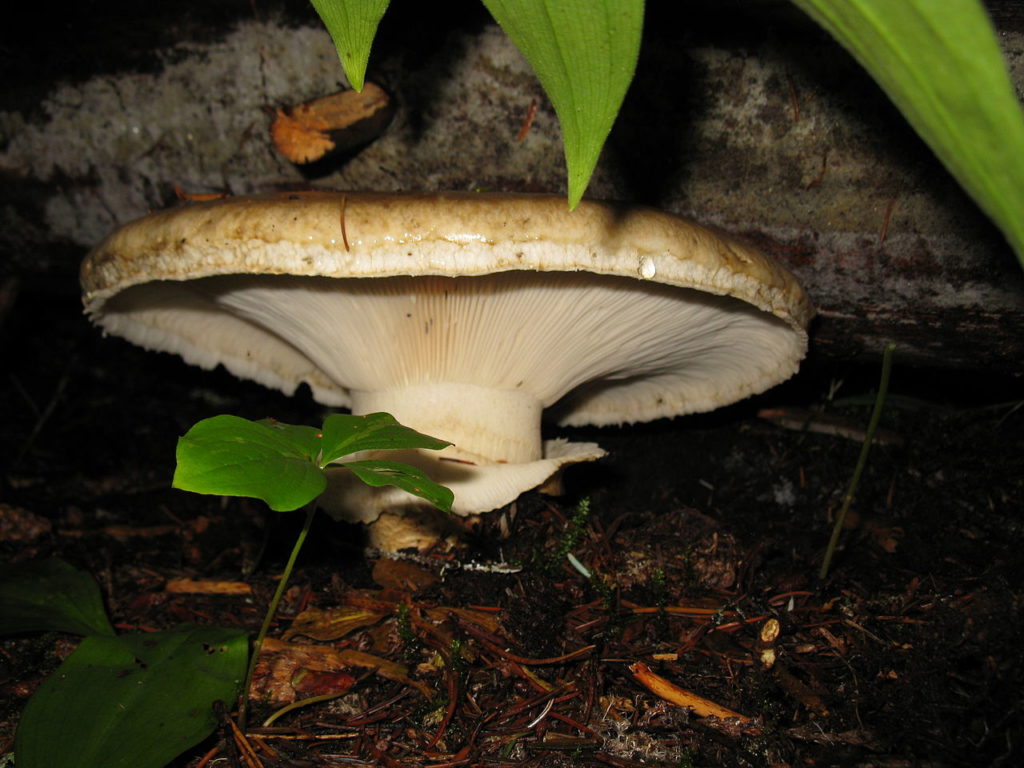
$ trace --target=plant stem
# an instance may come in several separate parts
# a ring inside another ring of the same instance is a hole
[[[239,727],[244,733],[249,701],[249,691],[262,644],[267,634],[280,602],[284,595],[286,588],[299,553],[309,532],[316,509],[315,500],[306,506],[306,517],[302,528],[297,538],[261,626],[252,648],[250,661],[247,670],[239,708],[238,721]]]
[[[848,511],[851,505],[863,471],[866,465],[869,452],[880,418],[886,397],[891,371],[893,354],[895,350],[895,344],[888,344],[884,350],[880,382],[873,409],[859,458],[849,484],[840,509],[837,515],[819,574],[819,580],[824,580],[828,573],[833,555]]]

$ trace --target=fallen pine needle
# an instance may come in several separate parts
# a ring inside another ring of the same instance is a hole
[[[174,185],[173,190],[178,199],[187,202],[205,202],[223,199],[230,197],[231,195],[227,193],[190,193],[185,191],[178,185]]]
[[[233,739],[241,754],[242,759],[245,764],[246,768],[264,768],[262,763],[259,759],[243,732],[235,722],[230,717],[226,719],[230,728]]]
[[[691,709],[695,714],[701,717],[715,717],[721,719],[734,719],[744,723],[751,722],[751,718],[728,709],[684,689],[674,684],[652,672],[647,665],[641,662],[636,662],[629,667],[636,680],[657,696],[677,705]]]

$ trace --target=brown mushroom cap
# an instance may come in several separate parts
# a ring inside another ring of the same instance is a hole
[[[526,465],[543,459],[539,431],[541,411],[552,406],[560,424],[614,424],[709,410],[764,390],[791,376],[805,352],[811,303],[790,273],[756,250],[677,217],[647,209],[587,201],[570,213],[562,197],[476,194],[352,194],[317,192],[228,199],[191,205],[145,217],[113,233],[87,257],[81,273],[86,311],[103,329],[151,349],[171,351],[204,368],[221,364],[237,375],[289,392],[305,381],[318,401],[362,413],[385,409],[416,428],[456,442],[455,454],[478,464]],[[530,486],[513,480],[498,503],[488,497],[468,512],[499,506]],[[588,445],[579,455],[591,459],[602,452]],[[533,474],[551,473],[563,459]]]

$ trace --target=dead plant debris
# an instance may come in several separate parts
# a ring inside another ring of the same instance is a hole
[[[226,705],[218,734],[172,767],[483,766],[959,766],[1020,764],[1024,731],[1024,576],[1018,562],[1022,544],[1024,412],[1008,397],[974,408],[967,402],[890,409],[883,426],[899,439],[875,446],[828,582],[815,579],[836,507],[860,448],[849,432],[867,419],[864,407],[834,405],[822,377],[715,416],[585,434],[611,451],[604,463],[568,474],[561,500],[530,494],[488,518],[456,552],[395,560],[364,552],[358,531],[320,519],[260,660],[249,730],[236,728]],[[0,386],[0,400],[15,404],[68,378],[41,429],[37,407],[10,408],[0,440],[4,465],[0,548],[8,563],[57,554],[96,576],[118,628],[154,632],[183,621],[257,628],[299,519],[268,513],[249,501],[202,498],[167,490],[175,438],[198,419],[222,411],[316,423],[319,408],[306,398],[285,399],[216,372],[193,371],[119,343],[99,341],[78,317],[35,302],[12,309],[5,323],[3,358],[14,363]],[[74,645],[68,637],[53,634],[0,639],[0,749],[8,748],[24,702]],[[787,396],[799,402],[800,429],[785,429],[757,418],[758,409],[779,409]],[[928,395],[925,387],[897,374],[892,391]],[[44,354],[26,327],[68,346]],[[810,412],[827,434],[804,428]],[[64,365],[73,348],[88,364]]]

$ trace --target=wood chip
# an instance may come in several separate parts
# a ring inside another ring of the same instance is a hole
[[[377,138],[386,128],[394,114],[394,107],[387,93],[374,83],[366,83],[361,93],[353,90],[340,92],[304,103],[291,108],[278,109],[271,127],[271,137],[276,148],[291,161],[298,164],[308,164],[322,159],[330,153],[348,151]]]
[[[731,710],[680,687],[654,673],[643,662],[636,662],[629,667],[636,680],[657,696],[677,705],[688,708],[696,715],[702,717],[714,717],[724,720],[732,719],[744,723],[752,722],[752,718]]]
[[[168,579],[165,588],[166,592],[178,594],[247,595],[252,594],[252,586],[246,582],[230,581],[198,580],[185,578]]]
[[[841,437],[862,443],[866,437],[866,430],[863,424],[835,414],[817,412],[812,410],[791,407],[789,408],[766,408],[757,412],[758,417],[790,430],[810,432]],[[903,437],[892,430],[882,428],[876,430],[873,441],[875,444],[894,445],[903,445]]]

